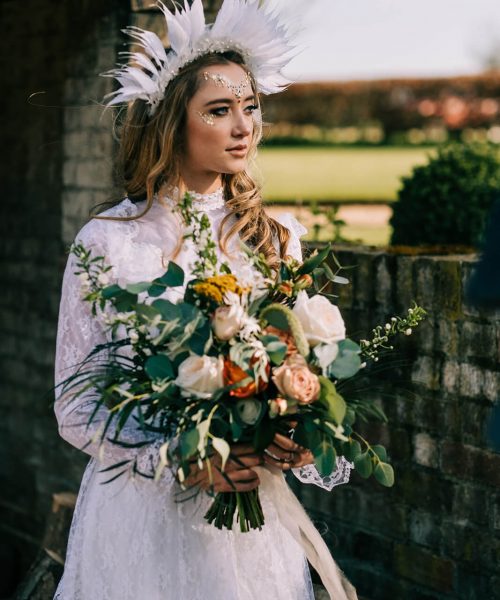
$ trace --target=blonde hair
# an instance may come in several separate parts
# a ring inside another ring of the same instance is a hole
[[[186,65],[166,89],[164,98],[153,116],[149,116],[149,106],[145,101],[137,100],[128,108],[121,130],[117,164],[119,180],[132,202],[146,201],[145,209],[138,215],[121,219],[132,220],[144,216],[153,204],[155,195],[163,185],[185,191],[180,172],[184,142],[187,105],[198,89],[200,82],[199,71],[209,66],[236,63],[249,74],[258,107],[260,103],[254,79],[238,53],[230,51],[225,53],[209,53]],[[273,239],[279,242],[279,256],[284,259],[290,235],[288,229],[266,214],[262,204],[261,190],[247,171],[234,174],[222,174],[225,200],[230,212],[222,221],[219,234],[223,233],[224,227],[233,214],[237,217],[236,223],[223,234],[220,243],[221,249],[226,253],[228,240],[239,233],[241,240],[250,244],[256,252],[263,253],[272,267],[276,267],[279,262]],[[249,154],[249,160],[255,159],[262,131],[262,125],[255,123]]]

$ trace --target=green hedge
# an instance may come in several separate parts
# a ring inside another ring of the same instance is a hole
[[[496,194],[500,191],[500,161],[498,147],[486,144],[470,144],[452,143],[441,147],[434,158],[430,159],[427,165],[415,167],[411,175],[402,179],[402,186],[398,193],[398,200],[395,204],[391,224],[393,228],[391,244],[398,245],[454,244],[478,247],[481,243],[488,215]]]

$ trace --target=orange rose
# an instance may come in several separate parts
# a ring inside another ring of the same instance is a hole
[[[233,385],[249,377],[247,373],[237,365],[227,358],[224,361],[224,369],[223,374],[225,385]],[[255,394],[259,391],[264,390],[267,386],[267,382],[260,380],[258,387],[253,379],[249,383],[243,386],[232,389],[229,393],[232,396],[239,398],[246,398]],[[269,373],[269,365],[267,370]]]

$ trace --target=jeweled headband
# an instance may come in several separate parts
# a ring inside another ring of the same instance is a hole
[[[255,79],[259,93],[270,94],[281,91],[292,82],[281,73],[283,69],[297,53],[297,45],[291,41],[295,37],[268,2],[256,0],[225,0],[213,25],[206,25],[202,0],[194,0],[191,6],[184,0],[184,8],[170,12],[161,1],[157,3],[165,17],[171,49],[166,51],[160,39],[155,33],[131,26],[123,30],[143,48],[144,52],[123,52],[130,62],[102,75],[116,78],[120,88],[104,97],[108,106],[140,99],[149,103],[151,116],[163,98],[168,85],[185,65],[208,53],[220,53],[232,50],[240,53]]]

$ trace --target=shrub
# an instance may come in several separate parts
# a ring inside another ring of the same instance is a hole
[[[392,245],[456,244],[476,247],[480,245],[489,212],[496,194],[500,189],[500,158],[498,149],[489,145],[452,143],[439,148],[436,156],[430,159],[427,165],[415,167],[411,175],[402,179],[402,186],[398,193],[398,201],[395,205],[391,222],[393,233],[391,241]]]

